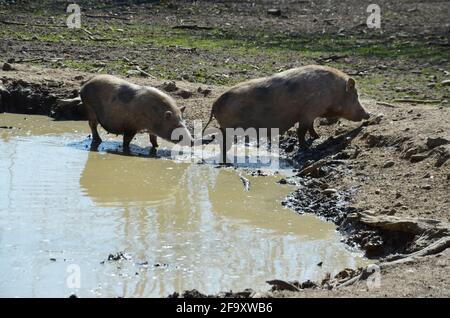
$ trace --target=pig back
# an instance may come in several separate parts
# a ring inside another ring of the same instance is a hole
[[[93,110],[99,123],[110,133],[122,134],[126,131],[138,131],[142,129],[146,126],[145,119],[142,115],[145,110],[140,98],[139,98],[145,88],[111,76],[100,76],[93,79],[84,85],[80,93],[83,103]]]
[[[215,116],[221,127],[241,128],[278,128],[281,134],[304,118],[313,119],[319,116],[327,106],[333,103],[333,92],[342,86],[343,82],[339,80],[340,75],[324,67],[316,66],[314,67],[303,67],[286,71],[269,77],[248,81],[237,85],[221,96],[216,102],[213,109]]]

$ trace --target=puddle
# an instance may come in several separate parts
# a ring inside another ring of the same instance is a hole
[[[178,291],[195,288],[204,293],[243,289],[268,290],[267,279],[295,280],[319,280],[328,272],[334,274],[346,267],[356,268],[366,262],[361,254],[351,251],[342,243],[334,225],[309,215],[301,216],[281,206],[280,202],[294,188],[276,183],[282,176],[250,177],[240,169],[218,169],[213,165],[178,162],[165,158],[165,149],[158,150],[158,158],[150,158],[147,135],[140,135],[133,143],[133,156],[121,155],[121,138],[106,134],[99,152],[89,152],[88,125],[84,122],[55,122],[46,117],[24,115],[0,114],[0,126],[13,126],[13,129],[0,129],[0,273],[0,297],[63,297],[75,293],[81,297],[160,297]],[[127,259],[108,261],[108,255],[124,251]],[[246,175],[251,184],[250,191],[245,192],[239,173]]]

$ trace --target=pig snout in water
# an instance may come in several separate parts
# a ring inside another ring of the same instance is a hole
[[[154,148],[158,147],[157,136],[172,142],[173,131],[182,131],[183,138],[175,139],[187,142],[192,140],[191,135],[184,125],[182,118],[185,107],[178,108],[175,102],[171,97],[155,88],[151,87],[136,85],[119,78],[109,75],[100,75],[91,79],[81,88],[80,95],[82,101],[86,108],[88,118],[93,137],[92,146],[96,147],[102,142],[96,127],[100,124],[107,132],[123,135],[123,144],[124,150],[128,150],[131,141],[138,132],[148,132],[150,141]]]
[[[254,128],[258,130],[263,128],[268,129],[276,128],[282,134],[298,123],[297,133],[299,142],[302,146],[307,146],[305,139],[306,132],[309,132],[312,138],[320,138],[313,126],[314,120],[319,117],[339,117],[354,121],[358,121],[369,118],[369,114],[362,106],[359,101],[355,80],[337,69],[324,66],[310,65],[289,70],[267,77],[243,82],[233,87],[218,98],[213,105],[211,112],[210,120],[203,130],[215,116],[223,132],[227,128]],[[229,149],[230,145],[222,147],[224,153]]]

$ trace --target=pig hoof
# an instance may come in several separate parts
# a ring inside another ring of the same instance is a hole
[[[305,142],[306,143],[301,143],[299,144],[299,148],[305,150],[309,149],[309,145]]]

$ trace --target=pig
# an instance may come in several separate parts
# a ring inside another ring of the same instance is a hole
[[[176,129],[181,129],[180,134],[186,142],[191,142],[192,138],[181,117],[186,107],[178,108],[174,100],[169,96],[156,88],[136,85],[119,78],[109,75],[99,75],[91,79],[83,85],[80,91],[80,98],[85,107],[92,134],[92,146],[94,150],[102,141],[97,130],[98,123],[108,132],[119,135],[123,135],[123,151],[129,151],[130,142],[138,132],[148,132],[151,145],[155,150],[158,146],[157,136],[167,140],[171,141],[172,132]]]
[[[250,80],[236,85],[220,96],[214,103],[211,110],[210,118],[203,131],[203,132],[215,116],[223,135],[226,128],[240,128],[247,129],[252,127],[256,129],[264,128],[269,129],[278,128],[280,135],[298,123],[297,133],[299,142],[302,147],[307,147],[305,136],[308,131],[313,139],[320,138],[313,126],[314,120],[319,117],[331,118],[340,117],[352,121],[359,121],[369,118],[369,114],[362,106],[359,101],[354,79],[335,68],[315,65],[308,65],[278,73],[268,77]],[[224,143],[223,152],[228,151],[232,144]]]

